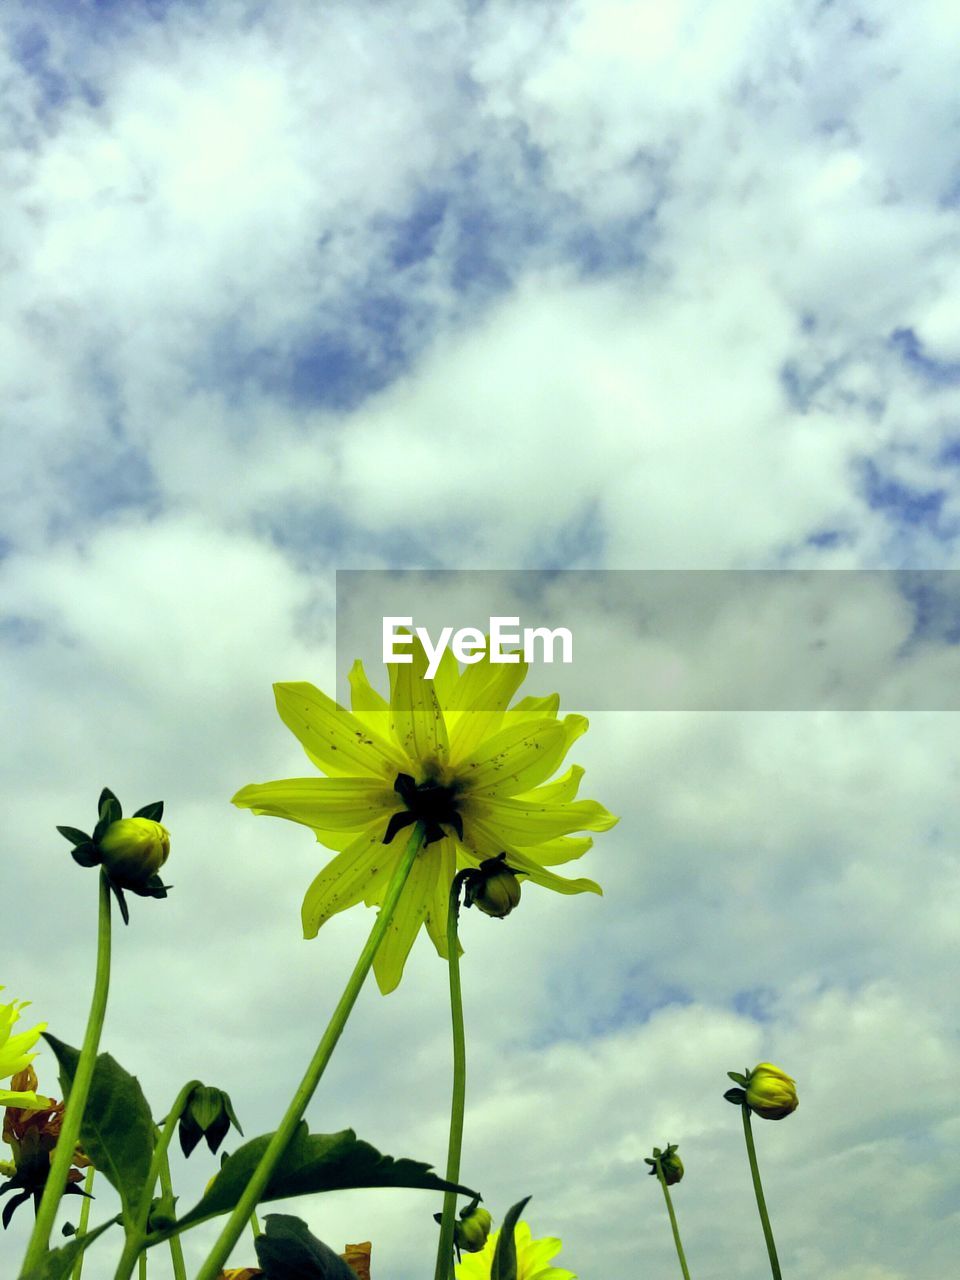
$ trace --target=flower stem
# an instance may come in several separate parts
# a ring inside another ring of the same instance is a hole
[[[132,1224],[125,1224],[127,1231],[126,1241],[115,1274],[115,1280],[129,1280],[137,1260],[141,1256],[146,1244],[149,1214],[157,1179],[162,1177],[165,1168],[168,1185],[170,1180],[167,1152],[173,1133],[189,1097],[199,1081],[191,1080],[182,1087],[158,1134],[154,1147],[146,1180],[141,1191],[140,1204]],[[171,1237],[171,1252],[175,1242],[179,1251],[179,1241]],[[185,1275],[177,1275],[176,1280],[185,1280]]]
[[[169,1242],[174,1280],[186,1280],[186,1272],[181,1243],[179,1236],[171,1236]],[[165,1149],[160,1166],[160,1179],[162,1196],[172,1198],[172,1181],[168,1156]]]
[[[446,940],[447,945],[453,1040],[453,1057],[454,1073],[446,1171],[447,1182],[457,1182],[459,1178],[465,1101],[466,1067],[465,1039],[459,965],[458,915],[460,893],[464,872],[454,876],[449,895]],[[440,1233],[435,1270],[435,1280],[448,1280],[453,1272],[453,1246],[457,1192],[447,1191],[444,1196]]]
[[[84,1197],[82,1203],[77,1231],[77,1239],[82,1238],[87,1230],[90,1212],[91,1199]],[[92,1191],[96,1169],[92,1164],[88,1166],[83,1190],[89,1195]],[[72,1273],[71,1280],[81,1280],[84,1254],[81,1250]]]
[[[757,1204],[774,1280],[782,1280],[781,1272],[772,1231],[765,1203],[759,1172],[750,1118],[750,1108],[743,1103],[742,1111],[745,1139]]]
[[[250,1223],[253,1239],[256,1240],[262,1233],[259,1221],[255,1211],[251,1214]]]
[[[105,871],[101,870],[99,885],[98,945],[93,996],[84,1039],[74,1078],[71,1085],[51,1166],[23,1263],[23,1273],[39,1266],[48,1249],[50,1237],[80,1134],[82,1120],[94,1072],[109,990],[111,942],[110,887]]]
[[[677,1222],[668,1186],[662,1170],[660,1159],[656,1158],[656,1172],[663,1190],[676,1248],[684,1280],[690,1280],[689,1274],[681,1241]]]
[[[370,969],[375,955],[385,935],[405,884],[423,843],[425,832],[423,823],[417,822],[388,886],[383,903],[371,932],[303,1078],[272,1138],[212,1249],[197,1273],[195,1280],[215,1280],[260,1200],[298,1125],[330,1059]]]

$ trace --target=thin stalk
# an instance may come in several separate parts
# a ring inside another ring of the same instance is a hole
[[[765,1203],[759,1172],[750,1118],[750,1108],[743,1103],[742,1111],[745,1139],[757,1204],[774,1280],[782,1280],[781,1272],[772,1231]]]
[[[186,1272],[181,1243],[179,1236],[172,1236],[169,1242],[174,1280],[186,1280]],[[172,1198],[173,1188],[168,1155],[165,1149],[160,1166],[160,1175],[161,1191],[163,1196]]]
[[[453,1039],[453,1086],[446,1172],[446,1181],[455,1183],[459,1180],[465,1101],[466,1067],[465,1040],[459,962],[458,920],[459,912],[459,897],[464,873],[458,873],[453,879],[449,895],[446,940],[448,951],[449,982]],[[453,1249],[457,1192],[447,1191],[444,1196],[434,1280],[448,1280],[453,1272]]]
[[[165,1165],[169,1182],[169,1165],[167,1159],[167,1151],[174,1131],[190,1095],[199,1082],[192,1079],[182,1087],[159,1132],[153,1151],[146,1180],[141,1193],[140,1203],[133,1222],[125,1225],[127,1232],[126,1241],[115,1274],[115,1280],[129,1280],[134,1268],[146,1245],[148,1220],[155,1187]],[[178,1276],[176,1280],[185,1280],[184,1276]]]
[[[681,1241],[677,1222],[668,1186],[664,1176],[659,1158],[656,1158],[656,1172],[663,1190],[673,1235],[674,1241],[684,1280],[690,1280],[689,1274]]]
[[[87,1231],[92,1200],[84,1197],[82,1203],[77,1231],[77,1238],[81,1238]],[[95,1168],[92,1164],[88,1166],[83,1189],[88,1195],[91,1193],[95,1175]],[[72,1273],[71,1280],[81,1280],[84,1254],[81,1250]]]
[[[298,1125],[332,1055],[386,932],[403,889],[422,846],[425,832],[423,823],[417,822],[390,882],[380,911],[366,943],[302,1080],[272,1138],[212,1249],[197,1273],[195,1280],[215,1280],[260,1200]]]
[[[250,1220],[251,1232],[255,1241],[262,1233],[259,1221],[255,1211],[251,1215]]]
[[[139,1266],[138,1270],[139,1276],[139,1280],[147,1280],[147,1259],[145,1253],[141,1253],[139,1257]]]
[[[49,1247],[49,1241],[80,1133],[82,1120],[94,1072],[109,990],[111,943],[110,887],[105,871],[101,870],[99,884],[98,941],[94,988],[85,1036],[63,1116],[62,1124],[46,1184],[23,1262],[23,1273],[39,1266]]]

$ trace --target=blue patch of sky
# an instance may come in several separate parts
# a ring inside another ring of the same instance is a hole
[[[548,980],[543,1021],[530,1027],[523,1041],[528,1048],[541,1049],[562,1041],[583,1041],[647,1023],[658,1012],[669,1007],[687,1007],[694,1002],[693,994],[678,984],[652,982],[648,972],[638,969],[628,971],[620,982],[611,985],[605,999],[599,997],[590,980],[589,969],[584,977],[572,965],[564,967]]]
[[[53,469],[61,485],[62,503],[49,522],[49,534],[54,539],[73,536],[86,525],[101,524],[132,509],[141,518],[155,517],[162,512],[162,501],[154,473],[144,452],[129,443],[117,441],[112,449],[91,450],[75,454]]]
[[[0,644],[10,647],[21,648],[34,644],[41,638],[43,631],[41,623],[35,619],[12,614],[0,617]]]
[[[871,509],[881,512],[899,525],[913,528],[922,527],[937,532],[947,492],[942,488],[921,489],[911,487],[892,476],[884,473],[878,464],[872,459],[864,459],[860,466],[862,493]]]
[[[338,503],[324,501],[322,494],[316,500],[298,505],[285,505],[281,511],[264,511],[254,518],[253,525],[257,534],[268,539],[301,569],[316,568],[318,555],[322,555],[342,569],[350,565],[398,569],[413,566],[438,570],[446,567],[437,553],[436,533],[401,526],[383,531],[371,532],[353,519]]]
[[[911,606],[913,613],[911,633],[900,650],[900,655],[906,657],[919,644],[960,645],[960,570],[936,571],[913,571],[905,570],[896,574],[897,591]]]
[[[584,503],[544,540],[531,547],[530,552],[523,557],[531,568],[561,569],[593,567],[602,563],[606,544],[606,538],[600,500],[596,498]]]
[[[734,1011],[743,1016],[764,1024],[773,1021],[778,997],[776,991],[771,987],[759,986],[735,992],[731,1002]]]
[[[910,370],[930,382],[938,385],[951,386],[960,384],[960,362],[939,361],[925,353],[923,345],[912,328],[907,327],[894,330],[890,337],[890,344]]]

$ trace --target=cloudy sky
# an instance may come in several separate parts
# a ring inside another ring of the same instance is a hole
[[[167,902],[132,901],[132,924],[116,938],[114,989],[102,1044],[139,1075],[158,1116],[191,1075],[229,1089],[248,1136],[275,1126],[374,918],[360,907],[332,920],[311,943],[300,937],[299,903],[324,854],[305,830],[230,807],[242,784],[304,773],[302,751],[274,713],[273,680],[336,684],[336,569],[956,569],[960,541],[960,17],[947,0],[864,4],[823,0],[424,0],[407,3],[216,0],[8,0],[0,13],[2,192],[0,604],[5,791],[2,983],[66,1041],[81,1041],[93,966],[96,878],[74,866],[53,825],[87,826],[105,784],[131,809],[162,796],[173,838]],[[727,1071],[773,1059],[797,1077],[802,1106],[786,1123],[755,1126],[784,1273],[797,1280],[943,1280],[958,1254],[957,953],[960,749],[951,705],[958,627],[925,628],[892,575],[876,601],[845,624],[885,676],[920,633],[923,686],[852,709],[599,711],[571,757],[588,769],[582,790],[622,816],[576,867],[603,884],[605,897],[561,898],[530,886],[510,920],[463,919],[469,1071],[464,1174],[497,1216],[527,1193],[533,1234],[563,1237],[561,1261],[583,1279],[677,1272],[662,1200],[642,1161],[654,1144],[679,1143],[688,1174],[674,1196],[693,1276],[761,1280],[767,1268],[735,1111],[722,1101]],[[315,1130],[352,1127],[386,1151],[444,1164],[450,1071],[446,970],[423,937],[391,997],[369,985],[308,1114]],[[433,1268],[435,1197],[410,1191],[320,1197],[298,1209],[330,1244],[373,1238],[375,1280],[417,1280]],[[696,649],[701,686],[748,687],[792,630],[773,606]],[[187,1205],[213,1171],[199,1153],[173,1173]],[[629,632],[611,626],[609,680],[637,666]],[[27,1236],[28,1209],[0,1240],[2,1271],[13,1273]],[[83,1270],[90,1280],[113,1275],[103,1248]],[[600,596],[588,622],[602,632],[615,612]],[[534,667],[526,688],[548,694],[552,673]],[[194,1269],[211,1234],[184,1238]],[[55,1088],[45,1052],[40,1087]]]

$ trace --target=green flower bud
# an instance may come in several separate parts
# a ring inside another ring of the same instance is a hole
[[[658,1161],[663,1174],[664,1182],[669,1186],[675,1185],[681,1181],[684,1175],[684,1167],[680,1158],[677,1154],[677,1144],[668,1144],[665,1150],[654,1147],[653,1152],[653,1158],[645,1158],[645,1162],[651,1166],[649,1174],[656,1177]]]
[[[492,1217],[488,1211],[478,1206],[467,1206],[461,1213],[460,1219],[454,1223],[454,1242],[458,1252],[478,1253],[484,1249],[492,1224]]]
[[[169,831],[160,823],[143,817],[133,817],[112,822],[97,843],[103,864],[116,884],[134,889],[141,887],[160,870],[169,855],[170,843]]]
[[[211,1152],[216,1152],[232,1124],[242,1135],[242,1130],[234,1113],[229,1095],[215,1087],[197,1084],[190,1094],[179,1121],[179,1139],[184,1155],[189,1156],[203,1137]]]
[[[771,1063],[761,1063],[748,1073],[744,1099],[748,1107],[761,1118],[776,1120],[783,1119],[798,1108],[798,1100],[795,1081],[781,1069]]]
[[[464,905],[468,907],[475,905],[484,913],[495,918],[504,918],[519,904],[522,888],[515,872],[505,864],[506,854],[502,853],[496,857],[483,861],[479,868],[469,873],[464,893]]]

